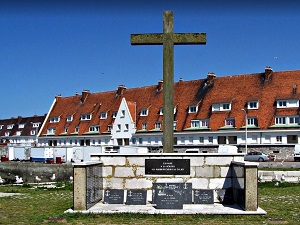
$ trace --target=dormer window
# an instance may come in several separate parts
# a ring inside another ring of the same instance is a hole
[[[69,127],[65,127],[64,130],[65,133],[67,133],[69,129]]]
[[[231,103],[216,103],[212,104],[212,111],[227,111],[231,110]]]
[[[249,118],[248,116],[247,121],[247,126],[258,126],[258,122],[256,117],[251,117]]]
[[[107,117],[107,113],[106,112],[102,112],[100,115],[100,119],[106,119]]]
[[[4,125],[0,125],[0,130],[2,130]]]
[[[227,118],[225,121],[225,126],[235,127],[235,119],[233,118]]]
[[[196,113],[198,109],[198,106],[189,106],[188,109],[188,113]]]
[[[10,132],[5,132],[5,136],[9,136]]]
[[[113,112],[112,117],[115,118],[117,117],[117,112]]]
[[[59,117],[51,117],[50,119],[50,123],[55,123],[59,122]]]
[[[174,121],[173,124],[173,129],[176,130],[177,125],[177,121]]]
[[[121,110],[121,117],[124,118],[125,116],[125,110]]]
[[[92,118],[91,114],[82,114],[81,117],[82,122],[83,121],[87,120],[91,120],[91,116]]]
[[[297,99],[288,99],[286,100],[283,99],[275,101],[277,102],[277,108],[288,108],[299,107],[299,100]]]
[[[79,131],[79,126],[76,126],[75,129],[75,133],[78,133]]]
[[[24,124],[18,124],[18,128],[20,129],[24,128]]]
[[[89,129],[90,132],[99,132],[100,128],[100,126],[98,125],[94,125],[96,126],[90,126]]]
[[[160,108],[159,111],[159,115],[163,115],[163,108]]]
[[[51,135],[55,134],[56,129],[54,128],[48,128],[47,131],[48,136],[50,134]]]
[[[207,119],[203,119],[205,120],[191,120],[191,128],[205,128],[209,127],[209,120]]]
[[[36,133],[36,131],[35,130],[31,130],[30,133],[31,135],[35,135]]]
[[[143,122],[142,125],[142,129],[145,130],[147,129],[147,122]]]
[[[66,119],[67,122],[71,122],[73,120],[73,116],[72,115],[68,115]]]
[[[108,132],[111,132],[112,128],[112,125],[108,125]]]
[[[21,135],[21,131],[17,131],[16,134],[16,136],[20,136]]]
[[[32,123],[33,127],[34,128],[38,128],[40,124],[41,123]]]
[[[148,109],[142,109],[140,112],[140,116],[147,116],[148,114]]]
[[[155,125],[155,129],[161,129],[162,123],[160,122],[156,122]]]
[[[250,109],[258,109],[258,101],[251,101],[247,102],[247,108]]]
[[[14,126],[14,124],[9,124],[8,126],[7,124],[7,129],[12,129]]]

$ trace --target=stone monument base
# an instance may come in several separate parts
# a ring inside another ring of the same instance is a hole
[[[182,209],[177,210],[171,209],[156,209],[152,204],[142,205],[136,205],[114,204],[104,204],[100,202],[93,206],[87,210],[75,210],[69,209],[64,213],[82,213],[105,214],[121,213],[152,214],[174,214],[178,215],[189,214],[202,214],[225,215],[265,215],[267,211],[265,211],[259,207],[256,211],[246,211],[244,210],[236,204],[232,205],[225,205],[217,203],[211,204],[196,205],[194,204],[188,205],[184,205]]]

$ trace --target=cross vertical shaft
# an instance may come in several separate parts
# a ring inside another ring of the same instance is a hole
[[[163,34],[131,34],[131,45],[163,45],[163,84],[164,86],[163,91],[164,95],[163,114],[163,153],[173,153],[174,137],[173,127],[174,123],[174,45],[191,44],[206,44],[206,33],[174,33],[173,11],[164,11],[163,16]]]

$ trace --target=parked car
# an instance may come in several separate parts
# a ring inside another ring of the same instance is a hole
[[[270,160],[270,156],[258,151],[253,151],[248,153],[244,156],[244,160],[246,161],[250,161],[261,162],[268,161]]]

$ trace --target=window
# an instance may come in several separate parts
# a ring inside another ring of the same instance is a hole
[[[36,131],[35,130],[31,130],[30,134],[33,135],[37,134],[36,133]]]
[[[67,133],[69,129],[69,127],[65,127],[64,132]]]
[[[41,123],[32,123],[34,128],[38,128],[40,124]]]
[[[72,115],[68,115],[66,119],[67,122],[69,122],[73,120],[73,116]]]
[[[235,125],[235,119],[233,118],[227,118],[225,121],[225,126],[229,126],[234,127]]]
[[[279,100],[275,101],[277,102],[277,108],[286,108],[299,107],[299,100],[297,99],[288,99],[286,100]]]
[[[192,128],[196,128],[200,127],[200,121],[198,120],[191,120],[191,126]]]
[[[251,101],[247,103],[247,108],[250,109],[258,109],[258,102],[256,101]]]
[[[19,128],[21,129],[24,128],[24,124],[19,124],[18,127]]]
[[[209,127],[209,120],[201,120],[200,123],[201,128],[202,127],[207,127],[205,128]]]
[[[258,126],[257,119],[258,118],[253,118],[255,117],[251,118],[247,118],[247,125],[250,126]]]
[[[299,116],[292,116],[290,117],[289,118],[289,124],[299,124]]]
[[[287,107],[287,102],[284,100],[278,100],[277,102],[277,106],[278,108],[282,108]]]
[[[142,109],[140,113],[140,116],[147,116],[148,114],[148,109]]]
[[[48,128],[47,133],[48,134],[55,134],[56,129],[54,128]]]
[[[91,114],[82,114],[81,116],[81,120],[91,120]]]
[[[100,128],[100,126],[98,125],[94,125],[96,126],[90,126],[89,129],[90,132],[99,132]]]
[[[112,117],[115,118],[117,117],[117,112],[113,112]]]
[[[21,135],[21,131],[17,131],[16,134],[16,136],[20,136]]]
[[[174,121],[173,124],[173,129],[176,130],[177,122],[178,121]]]
[[[59,122],[59,117],[51,117],[50,119],[50,123],[55,123]]]
[[[212,111],[226,111],[231,110],[231,103],[216,103],[212,104]]]
[[[75,128],[75,132],[78,133],[79,131],[79,126],[76,126]]]
[[[155,144],[158,144],[158,137],[155,137],[154,140]]]
[[[100,119],[106,119],[107,117],[107,113],[106,112],[102,112],[101,114],[100,112]]]
[[[108,131],[109,133],[112,129],[112,125],[108,125]]]
[[[129,124],[125,124],[125,131],[128,131],[129,129]]]
[[[118,132],[121,131],[121,124],[117,124],[117,130]]]
[[[142,144],[143,142],[143,138],[139,138],[138,141],[139,139],[139,144]]]
[[[10,132],[5,132],[5,136],[9,136]]]
[[[4,125],[0,125],[0,130],[2,130]]]
[[[156,122],[155,125],[155,129],[160,129],[162,124],[161,122]]]
[[[199,137],[199,141],[202,145],[204,142],[204,137]]]
[[[188,109],[188,113],[196,113],[198,108],[197,106],[189,106]]]
[[[276,142],[282,143],[282,136],[276,136]]]
[[[125,110],[121,110],[121,117],[125,117]]]
[[[145,130],[147,129],[147,122],[143,122],[142,125],[142,129]]]
[[[284,117],[276,117],[275,120],[275,124],[278,125],[282,124],[286,124],[286,118]]]
[[[163,115],[163,108],[160,108],[159,111],[159,115]]]
[[[208,139],[209,143],[213,143],[213,137],[209,136]]]
[[[7,124],[7,129],[12,129],[14,126],[14,124],[9,124],[8,126]]]

